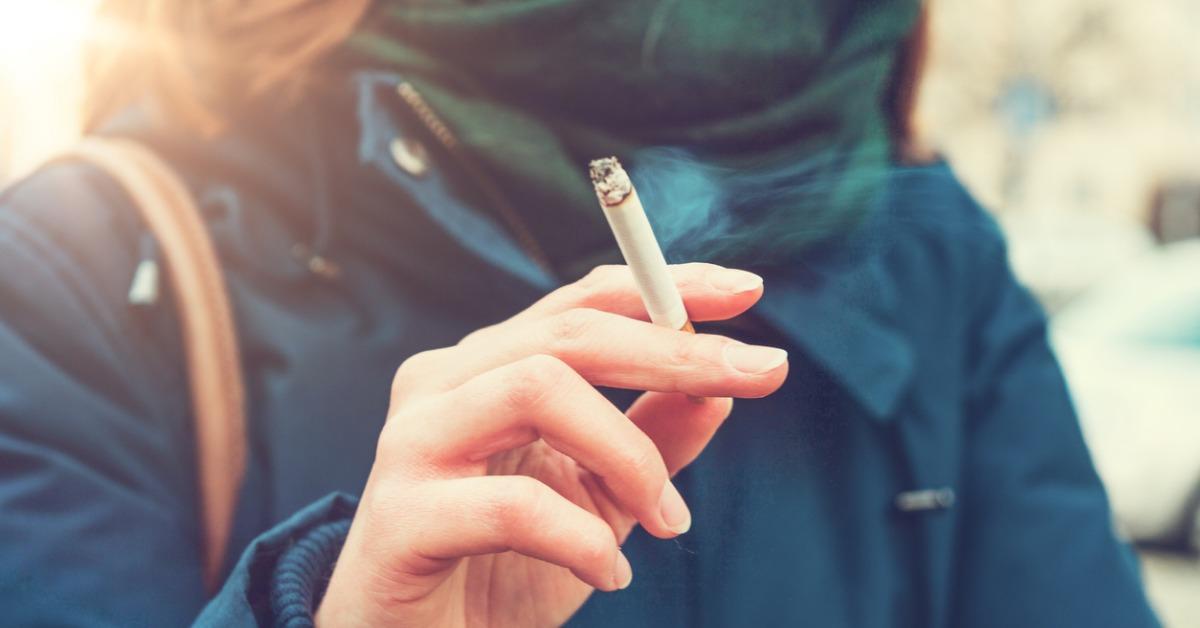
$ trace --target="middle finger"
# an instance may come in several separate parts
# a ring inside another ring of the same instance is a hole
[[[698,397],[761,397],[777,390],[787,375],[787,352],[778,348],[744,344],[723,336],[680,332],[598,310],[574,309],[540,320],[511,324],[506,334],[490,336],[488,340],[441,350],[404,369],[420,372],[410,377],[402,372],[398,379],[396,394],[411,396],[447,391],[482,373],[533,355],[546,354],[563,361],[593,385],[661,392],[679,392]]]

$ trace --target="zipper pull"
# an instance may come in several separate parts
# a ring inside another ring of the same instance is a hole
[[[160,270],[158,244],[154,237],[149,233],[143,233],[140,242],[140,254],[141,258],[135,270],[128,294],[128,302],[135,306],[151,306],[157,303],[160,291]]]

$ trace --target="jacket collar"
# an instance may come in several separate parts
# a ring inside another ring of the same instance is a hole
[[[429,134],[412,120],[405,126],[395,113],[401,100],[397,89],[405,82],[402,76],[387,72],[367,71],[356,74],[356,112],[360,131],[357,152],[361,163],[373,165],[397,186],[405,190],[428,217],[465,249],[529,287],[547,291],[555,285],[555,278],[531,257],[499,222],[445,192],[451,184],[434,165],[419,176],[402,171],[395,162],[392,147],[395,143]],[[406,118],[420,117],[411,111],[406,111]]]
[[[765,273],[767,289],[755,311],[767,322],[838,380],[874,420],[885,422],[895,417],[897,406],[908,386],[914,371],[915,353],[910,341],[896,323],[898,296],[895,280],[888,275],[884,259],[886,243],[885,210],[880,212],[846,242],[840,242],[836,253],[818,253],[789,268]]]

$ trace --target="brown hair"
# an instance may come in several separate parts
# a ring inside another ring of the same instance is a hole
[[[205,134],[217,132],[229,110],[267,92],[294,94],[314,61],[346,39],[368,8],[371,0],[103,0],[98,9],[97,36],[89,47],[85,69],[88,86],[84,115],[85,130],[91,131],[123,107],[148,98],[158,112]]]

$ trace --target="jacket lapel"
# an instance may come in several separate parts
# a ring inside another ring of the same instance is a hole
[[[875,422],[893,426],[894,444],[908,464],[907,490],[897,495],[895,504],[884,505],[899,517],[912,518],[921,545],[924,609],[921,613],[931,627],[945,626],[950,590],[955,524],[954,507],[959,450],[954,429],[934,417],[905,416],[915,410],[905,402],[911,387],[916,385],[916,347],[897,322],[903,306],[899,298],[900,280],[889,275],[883,254],[871,245],[867,250],[851,245],[833,259],[814,258],[787,269],[765,274],[767,289],[756,312],[835,379]],[[866,239],[881,243],[887,238],[877,231]],[[918,502],[930,502],[933,507],[904,508]]]
[[[838,380],[848,393],[877,421],[886,422],[894,418],[898,404],[912,377],[914,365],[914,351],[909,341],[891,322],[896,303],[894,283],[885,276],[879,255],[870,255],[854,262],[826,260],[798,264],[794,267],[767,274],[765,299],[755,309],[763,318]]]

